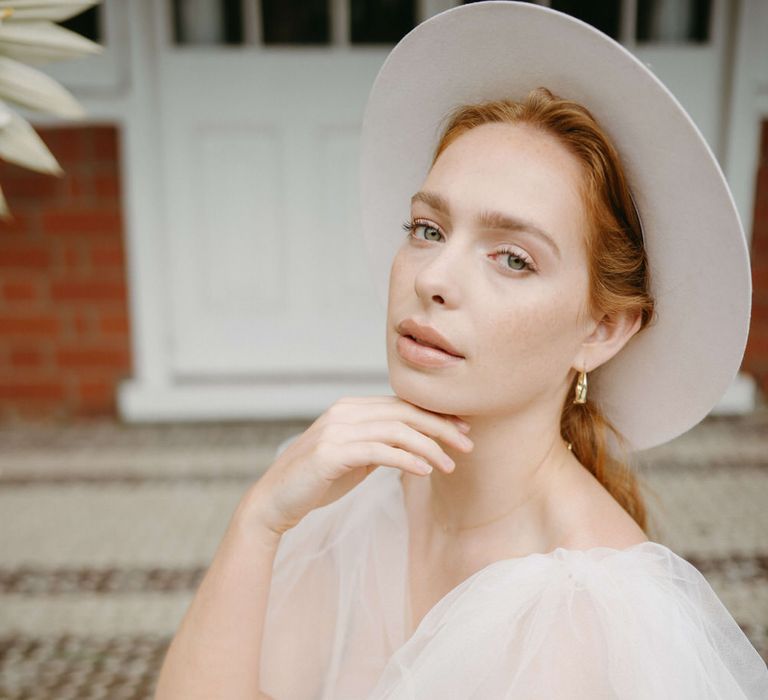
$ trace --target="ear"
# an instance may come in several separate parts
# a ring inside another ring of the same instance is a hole
[[[638,312],[634,314],[624,313],[615,315],[611,317],[605,315],[591,333],[582,342],[580,355],[574,365],[579,371],[583,368],[592,371],[612,358],[630,339],[641,327],[641,314]]]

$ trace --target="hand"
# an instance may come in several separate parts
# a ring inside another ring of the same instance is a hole
[[[434,438],[440,439],[465,452],[470,452],[473,446],[456,417],[429,411],[394,396],[341,398],[329,407],[308,429],[289,444],[253,487],[253,505],[256,521],[278,535],[292,528],[311,510],[335,502],[380,466],[391,466],[421,476],[430,473],[432,464],[448,474],[456,467]]]

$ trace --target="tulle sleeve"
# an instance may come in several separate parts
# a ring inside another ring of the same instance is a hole
[[[401,645],[404,635],[404,570],[406,551],[401,515],[396,498],[397,482],[376,471],[338,500],[310,512],[293,528],[283,534],[275,556],[263,632],[260,671],[260,689],[274,700],[363,700],[376,682],[394,649]]]
[[[442,698],[533,699],[647,700],[672,697],[678,700],[768,699],[768,669],[760,656],[700,572],[688,562],[660,544],[649,541],[623,551],[603,547],[584,551],[557,549],[552,553],[496,562],[469,579],[444,598],[426,615],[413,636],[392,657],[368,700]]]
[[[260,689],[275,700],[294,698],[298,700],[310,700],[316,698],[323,681],[323,674],[329,660],[329,641],[332,636],[335,623],[335,595],[338,585],[336,570],[330,552],[334,527],[340,515],[339,506],[344,504],[337,503],[311,511],[294,527],[282,535],[274,560],[263,633],[260,666]],[[298,436],[292,436],[277,448],[276,457]]]
[[[322,683],[323,671],[328,662],[327,645],[320,642],[331,638],[335,616],[333,592],[337,583],[334,569],[328,556],[324,556],[329,519],[314,517],[310,523],[302,521],[294,528],[283,535],[275,557],[263,635],[260,680],[261,689],[276,700],[287,698],[310,699]]]
[[[623,550],[600,547],[584,550],[564,549],[494,562],[467,578],[437,602],[412,632],[407,628],[408,528],[397,469],[381,466],[342,498],[310,513],[282,537],[274,561],[264,629],[260,669],[261,689],[274,700],[448,700],[768,700],[768,668],[702,574],[693,565],[659,542],[644,542]]]

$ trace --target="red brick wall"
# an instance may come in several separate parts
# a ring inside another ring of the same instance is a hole
[[[753,301],[750,331],[745,357],[742,367],[755,378],[764,398],[768,393],[768,119],[762,122],[759,166],[756,180],[755,201],[751,248],[751,254],[753,277]]]
[[[116,126],[35,128],[66,172],[63,177],[45,175],[0,161],[0,183],[15,221],[0,221],[0,420],[40,420],[99,414],[115,414],[116,383],[131,372],[126,280]]]

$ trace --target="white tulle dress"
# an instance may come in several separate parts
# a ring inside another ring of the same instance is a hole
[[[410,604],[407,584],[408,526],[399,468],[381,466],[341,499],[311,512],[282,537],[275,559],[265,624],[261,668],[261,688],[276,700],[496,700],[610,699],[633,700],[768,700],[768,668],[699,570],[659,542],[648,541],[621,550],[604,547],[582,550],[562,549],[494,562],[475,572],[438,601],[409,636]]]

